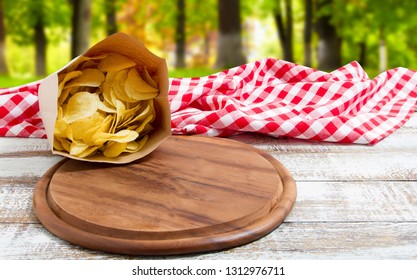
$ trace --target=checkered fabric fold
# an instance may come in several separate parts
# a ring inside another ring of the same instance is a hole
[[[0,89],[0,136],[32,137],[46,138],[46,135],[39,112],[38,94],[39,82],[35,82],[27,85],[6,89]]]
[[[353,62],[330,73],[283,61],[269,58],[240,66],[207,77],[189,78],[170,78],[169,99],[172,119],[171,123],[173,134],[199,134],[211,136],[227,136],[244,132],[255,132],[277,137],[282,136],[323,141],[368,144],[374,144],[395,131],[409,119],[417,107],[417,72],[404,68],[396,68],[385,72],[371,80],[358,63]],[[45,137],[45,133],[39,113],[37,93],[39,81],[29,85],[8,89],[0,89],[0,136],[37,137]]]
[[[174,134],[200,134],[212,136],[226,136],[241,132],[255,132],[277,137],[282,136],[323,141],[368,144],[374,144],[396,130],[410,118],[417,106],[417,72],[403,68],[396,68],[383,73],[371,80],[357,62],[353,62],[335,71],[328,73],[276,59],[266,59],[240,66],[208,77],[171,79],[169,95],[172,117],[172,129]]]

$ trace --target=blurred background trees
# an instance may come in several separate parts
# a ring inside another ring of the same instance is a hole
[[[72,17],[71,24],[72,22],[71,35],[71,57],[73,58],[80,55],[89,48],[90,43],[91,15],[91,0],[69,0],[72,12]],[[107,7],[105,6],[105,12],[107,12]],[[110,1],[106,1],[106,4]]]
[[[5,42],[6,38],[5,29],[5,20],[4,15],[3,0],[0,0],[0,75],[8,74],[8,69],[6,61],[6,49]]]
[[[372,77],[389,68],[401,66],[413,69],[417,68],[417,37],[413,35],[417,26],[417,0],[262,0],[258,1],[246,0],[56,0],[0,0],[0,82],[18,77],[33,79],[39,78],[57,70],[92,45],[109,35],[119,31],[127,33],[143,41],[147,47],[160,56],[166,58],[172,75],[200,76],[266,57],[274,57],[327,71],[331,71],[356,59]]]
[[[242,35],[240,5],[240,0],[218,0],[218,24],[217,55],[216,68],[228,68],[243,64],[246,62],[243,54],[242,41]]]

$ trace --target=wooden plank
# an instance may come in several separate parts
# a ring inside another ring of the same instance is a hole
[[[398,153],[389,152],[373,153],[371,151],[362,153],[316,153],[312,154],[298,153],[287,154],[283,153],[269,153],[275,158],[281,162],[289,171],[297,181],[374,181],[379,180],[384,181],[392,181],[417,180],[417,149],[409,151]]]
[[[14,155],[14,154],[18,155],[26,153],[41,153],[50,152],[49,147],[47,139],[35,138],[28,138],[6,137],[0,137],[0,156],[9,155]]]
[[[355,152],[362,153],[399,152],[403,152],[410,149],[413,150],[417,149],[417,143],[416,139],[417,131],[417,127],[410,129],[401,129],[384,139],[380,142],[372,146],[355,144],[345,144],[311,141],[298,139],[280,138],[275,138],[258,134],[243,134],[230,137],[232,139],[252,145],[257,148],[268,152],[277,153],[350,153]],[[8,157],[14,158],[17,157],[40,156],[51,156],[46,139],[26,138],[16,138],[0,137],[0,159]]]
[[[233,258],[240,258],[245,257],[253,259],[417,259],[417,223],[285,223],[268,236],[256,243],[250,244],[244,248],[237,248],[227,256]]]
[[[245,135],[234,136],[233,139],[250,144],[257,148],[267,152],[287,167],[297,181],[335,181],[358,180],[417,180],[417,128],[414,132],[404,131],[395,135],[390,136],[374,146],[362,145],[349,145],[333,143],[316,142],[293,139],[278,139],[266,136],[245,134]]]
[[[3,185],[9,181],[13,181],[18,183],[34,181],[34,183],[52,166],[57,162],[62,159],[62,157],[53,155],[50,151],[47,139],[30,138],[0,137],[0,184]]]
[[[0,223],[34,223],[38,222],[35,214],[33,210],[33,206],[32,199],[33,194],[34,186],[29,186],[25,184],[18,184],[14,185],[5,185],[0,187]]]
[[[288,140],[249,136],[257,141],[252,143],[256,147],[266,151],[287,167],[297,181],[335,181],[358,180],[417,180],[417,142],[415,138],[416,133],[411,135],[399,135],[398,140],[398,146],[379,148],[371,146],[329,144],[314,144],[304,143],[295,145],[294,143],[301,140]],[[22,179],[26,177],[39,178],[52,166],[62,158],[53,155],[41,156],[27,155],[20,153],[17,157],[0,157],[0,183],[6,178],[14,177]],[[267,145],[263,141],[267,140]]]
[[[288,222],[369,222],[375,221],[384,222],[417,222],[417,181],[403,182],[395,182],[375,181],[373,182],[299,182],[297,186],[298,190],[298,194],[295,206],[286,220]]]
[[[198,254],[178,256],[160,257],[127,256],[87,250],[70,244],[52,235],[37,224],[0,224],[0,259],[127,259],[164,259],[168,258],[183,259],[218,260],[231,259],[235,260],[242,259],[297,259],[417,259],[417,223],[395,223],[379,222],[377,223],[285,223],[270,234],[252,243],[228,250],[203,254]]]
[[[111,258],[111,255],[102,255],[101,252],[89,251],[70,244],[54,236],[43,228],[40,224],[0,224],[0,259],[16,260],[21,259],[88,259],[92,258],[94,259]]]
[[[0,183],[4,183],[7,178],[16,178],[20,180],[27,178],[33,178],[35,179],[40,177],[51,167],[58,161],[62,160],[62,157],[56,156],[48,156],[40,157],[34,156],[30,157],[20,157],[16,158],[12,157],[0,158]]]
[[[312,141],[299,139],[285,138],[275,138],[263,135],[246,134],[236,135],[229,138],[252,145],[257,148],[268,152],[277,153],[303,153],[307,154],[314,153],[366,153],[370,152],[374,153],[389,152],[406,152],[410,149],[413,150],[417,149],[417,140],[416,142],[417,129],[413,129],[413,131],[407,130],[403,130],[384,139],[380,142],[374,145],[348,144]]]
[[[297,188],[298,192],[296,203],[292,211],[286,219],[287,222],[364,222],[370,221],[389,222],[417,222],[417,181],[403,182],[392,182],[376,181],[374,182],[298,182]],[[0,187],[0,221],[4,223],[36,223],[37,219],[32,208],[32,198],[35,184],[18,184],[10,183]]]

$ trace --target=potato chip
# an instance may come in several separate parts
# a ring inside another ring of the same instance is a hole
[[[89,147],[85,149],[85,150],[78,154],[76,155],[79,157],[84,158],[92,155],[96,153],[95,152],[101,147],[99,146],[89,146]]]
[[[102,132],[106,132],[110,131],[110,128],[113,122],[114,116],[108,114],[101,124],[95,127],[92,127],[84,133],[83,138],[83,142],[88,144],[91,145],[99,145],[95,143],[95,134],[98,133]]]
[[[98,132],[93,135],[93,141],[94,145],[102,145],[107,141],[113,141],[121,143],[129,142],[134,140],[140,135],[136,132],[131,130],[124,129],[126,130],[121,130],[116,133],[114,133]]]
[[[99,62],[96,61],[91,59],[86,61],[85,61],[81,63],[80,64],[80,69],[93,68],[97,68]]]
[[[118,71],[129,68],[133,67],[137,64],[136,63],[124,56],[119,54],[114,53],[107,56],[106,58],[102,59],[98,65],[98,69],[103,72],[107,72]]]
[[[128,109],[123,107],[123,111],[121,111],[117,113],[119,117],[115,125],[116,125],[116,129],[127,126],[131,123],[133,122],[134,118],[136,118],[138,115],[141,110],[142,112],[142,106],[139,102],[137,105],[133,107]]]
[[[107,145],[103,151],[103,155],[107,157],[116,157],[126,150],[128,143],[124,142],[122,143],[118,142],[114,142],[110,141],[109,145],[108,143]]]
[[[98,104],[99,110],[100,110],[107,113],[116,113],[116,108],[111,104],[105,100],[103,101],[99,101],[99,106]]]
[[[58,138],[58,140],[61,144],[65,151],[69,152],[70,150],[71,143],[70,140],[69,140],[66,138]]]
[[[76,140],[82,140],[86,132],[93,127],[98,128],[103,122],[105,118],[103,115],[98,112],[95,112],[92,116],[85,118],[77,120],[71,123],[70,126],[73,133],[73,139]]]
[[[63,119],[69,124],[75,121],[92,116],[98,109],[98,104],[99,100],[97,95],[86,92],[80,92],[69,98],[66,108],[64,112]]]
[[[146,83],[148,83],[151,87],[156,88],[158,87],[157,84],[150,75],[146,67],[143,67],[143,79],[144,79]]]
[[[75,141],[71,143],[70,149],[69,153],[72,155],[78,155],[85,151],[88,147],[89,149],[89,145],[82,142]]]
[[[113,90],[112,91],[111,87],[108,87],[108,90],[103,91],[102,96],[101,94],[103,103],[104,101],[111,107],[116,107],[116,102],[115,104],[116,98],[116,97]]]
[[[123,153],[134,153],[143,148],[149,138],[148,134],[154,129],[151,123],[155,120],[156,114],[154,106],[154,98],[158,96],[159,92],[157,85],[145,67],[140,68],[135,62],[120,54],[111,53],[94,57],[81,57],[72,65],[58,75],[59,83],[58,109],[53,142],[54,149],[67,152],[71,155],[81,158],[88,157],[97,153],[101,153],[106,157],[116,157]]]
[[[139,124],[141,125],[138,125],[136,129],[133,130],[139,134],[143,134],[144,128],[145,130],[146,125],[153,121],[155,117],[153,116],[155,115],[149,115]]]
[[[115,132],[118,125],[122,120],[126,110],[124,103],[118,100],[115,101],[116,105],[116,114],[112,124],[110,128],[110,132],[113,133]]]
[[[64,75],[61,82],[59,83],[58,88],[58,97],[59,97],[61,92],[63,89],[65,85],[68,81],[78,77],[82,75],[84,73],[81,71],[70,71],[72,72],[62,74]]]
[[[127,148],[126,146],[125,152],[132,153],[136,152],[142,149],[143,147],[146,143],[148,139],[148,135],[145,135],[141,140],[137,141],[132,141],[127,143]]]
[[[53,143],[54,150],[55,149],[60,151],[64,151],[65,150],[61,143],[57,138],[58,137],[55,137]]]
[[[153,100],[151,100],[147,102],[147,105],[143,111],[142,111],[138,114],[136,114],[135,119],[134,117],[131,121],[132,123],[141,121],[145,119],[148,115],[155,115],[155,111],[153,103]]]
[[[55,148],[58,150],[69,152],[70,150],[71,143],[68,139],[59,137],[55,137],[53,145],[54,145],[54,149]]]
[[[146,83],[134,68],[131,68],[128,72],[126,81],[125,86],[125,90],[128,96],[133,99],[138,100],[144,100],[151,99],[156,97],[158,93],[158,89],[155,88]]]
[[[147,134],[154,130],[154,127],[149,123],[147,123],[140,133],[142,134],[140,135],[149,135]]]
[[[60,79],[59,77],[59,81],[61,81],[58,86],[58,94],[57,92],[58,100],[58,104],[62,104],[68,96],[70,91],[69,89],[64,90],[64,87],[67,82],[82,75],[82,72],[80,71],[72,71],[72,72],[60,74],[62,75]]]
[[[68,72],[74,71],[76,69],[83,69],[82,66],[83,62],[90,60],[99,60],[103,59],[107,57],[107,54],[103,54],[93,57],[81,56],[79,57],[65,69]]]
[[[72,128],[71,128],[69,124],[62,119],[57,119],[55,124],[54,133],[54,134],[56,137],[67,138],[72,140],[73,138]]]
[[[83,86],[96,87],[100,86],[105,79],[103,72],[102,72],[97,69],[92,68],[88,68],[83,70],[82,69],[82,74],[79,76],[75,78],[70,80],[67,84],[65,84],[64,88],[79,86],[79,87]]]
[[[116,99],[126,102],[134,102],[139,101],[135,98],[129,96],[126,91],[126,83],[128,72],[129,71],[125,69],[116,73],[116,74],[113,81],[112,80],[111,88],[115,91],[113,91],[115,95]]]
[[[62,105],[68,97],[70,94],[71,88],[67,88],[67,89],[62,90],[60,94],[59,93],[58,101],[58,105]]]

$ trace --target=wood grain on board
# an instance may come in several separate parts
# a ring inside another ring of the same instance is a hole
[[[119,165],[65,160],[57,164],[44,175],[39,182],[34,193],[34,208],[41,223],[49,230],[60,237],[73,243],[89,248],[119,253],[155,255],[177,254],[216,250],[237,246],[258,239],[279,226],[291,210],[296,198],[296,185],[289,172],[277,161],[270,156],[248,145],[235,141],[219,138],[192,136],[171,136],[150,155],[129,164]]]

